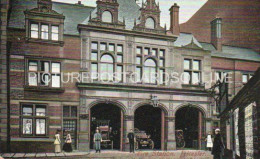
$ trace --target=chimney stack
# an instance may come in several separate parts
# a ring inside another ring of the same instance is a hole
[[[216,18],[212,21],[211,22],[211,42],[215,47],[217,50],[218,51],[222,51],[222,19],[220,18]]]
[[[177,37],[180,33],[179,17],[179,8],[180,8],[175,2],[174,4],[170,9],[170,21],[171,19],[170,31],[174,34],[172,35],[177,35]]]

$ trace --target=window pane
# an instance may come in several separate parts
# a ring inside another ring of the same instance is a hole
[[[140,65],[141,63],[141,57],[136,57],[136,64]]]
[[[52,40],[56,40],[57,42],[58,38],[58,34],[54,33],[52,33]]]
[[[58,33],[59,31],[59,27],[57,26],[52,26],[52,33]]]
[[[113,66],[113,64],[101,64],[101,72],[100,70],[101,74],[101,80],[106,81],[112,81],[113,79],[113,71],[114,73],[113,69],[114,71]]]
[[[117,55],[117,61],[118,63],[122,63],[123,61],[123,56],[121,55]]]
[[[165,51],[164,50],[160,50],[160,57],[164,57],[165,55]]]
[[[52,87],[59,88],[60,86],[60,75],[52,75]]]
[[[199,84],[200,80],[199,72],[193,72],[192,77],[192,84]]]
[[[77,107],[76,106],[72,106],[71,109],[71,117],[77,117]]]
[[[137,67],[136,70],[136,76],[137,74],[136,79],[137,81],[135,82],[141,82],[142,72],[141,70],[143,70],[139,67]]]
[[[44,74],[40,74],[40,77],[41,85],[46,86],[48,86],[50,81],[49,76],[49,74],[45,73]]]
[[[144,66],[145,64],[145,66],[156,67],[156,65],[155,61],[151,59],[147,59],[145,62]]]
[[[38,24],[31,24],[31,38],[38,38]]]
[[[160,59],[160,67],[164,67],[164,59]]]
[[[41,38],[44,39],[48,39],[48,25],[41,25]]]
[[[98,48],[98,43],[96,42],[92,42],[91,45],[91,49],[93,50],[97,50]]]
[[[32,134],[32,119],[28,119],[24,118],[23,121],[23,134],[29,134],[27,135]]]
[[[152,56],[157,56],[157,51],[158,50],[154,49],[152,51]]]
[[[44,119],[36,119],[36,135],[45,135],[46,134],[45,129],[46,131],[46,120]]]
[[[91,55],[91,60],[95,60],[95,62],[98,58],[98,53],[96,52],[92,52]]]
[[[70,107],[68,106],[64,106],[63,109],[63,117],[70,117]]]
[[[165,76],[164,71],[163,69],[160,69],[160,84],[163,84],[165,80]]]
[[[136,50],[136,54],[142,54],[142,48],[138,47]]]
[[[185,58],[184,63],[184,69],[188,69],[187,70],[191,69],[190,66],[190,60],[186,60]]]
[[[123,46],[121,45],[117,45],[117,52],[123,52]]]
[[[115,51],[115,45],[113,44],[109,44],[109,51]]]
[[[190,84],[191,79],[191,75],[190,72],[184,72],[182,80],[184,84]]]
[[[120,82],[123,80],[123,73],[122,75],[123,71],[123,66],[117,66],[117,81]]]
[[[101,43],[100,45],[100,49],[101,51],[105,51],[107,46],[106,47],[106,43]]]
[[[37,77],[37,73],[33,72],[29,72],[28,75],[28,84],[31,86],[37,86],[37,82],[38,84],[37,80],[38,78]]]
[[[22,112],[23,110],[22,115],[25,116],[32,116],[33,114],[32,106],[23,106],[23,108]]]
[[[36,106],[36,116],[46,116],[46,110],[45,106]]]
[[[37,71],[38,70],[37,67],[37,61],[29,61],[29,71]]]
[[[150,51],[149,52],[149,48],[145,48],[144,53],[144,55],[148,55]]]
[[[60,63],[52,63],[52,73],[60,73]]]
[[[155,22],[153,18],[148,18],[147,17],[146,22],[145,24],[146,28],[153,29],[155,28]]]
[[[98,78],[98,65],[94,63],[92,63],[91,66],[91,77],[94,81],[95,80]]]
[[[104,11],[102,15],[102,22],[112,23],[113,16],[112,16],[111,12],[107,11]]]
[[[247,83],[248,79],[248,75],[247,74],[243,74],[242,78],[242,82],[245,83]]]
[[[106,54],[101,57],[101,62],[112,63],[114,62],[113,57],[110,55]]]
[[[49,72],[49,62],[43,61],[41,61],[41,71],[48,72]]]
[[[196,60],[194,60],[193,63],[193,70],[200,70],[200,61]]]

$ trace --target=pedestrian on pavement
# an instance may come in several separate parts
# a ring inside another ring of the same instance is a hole
[[[214,159],[222,159],[222,157],[224,153],[225,145],[224,145],[222,137],[220,133],[220,129],[217,128],[215,131],[216,136],[215,136],[213,144],[212,153],[214,157]]]
[[[207,143],[206,147],[207,147],[210,152],[213,146],[212,138],[211,133],[210,131],[207,136],[207,140],[206,138]]]
[[[54,143],[55,147],[55,153],[60,153],[61,151],[61,142],[60,137],[59,130],[57,130],[55,135],[55,139]]]
[[[128,139],[130,147],[130,153],[133,152],[134,154],[134,148],[135,136],[132,129],[130,129],[130,133],[129,131],[127,138],[128,136]]]
[[[72,152],[72,144],[71,146],[72,142],[72,141],[70,133],[69,132],[66,136],[65,142],[63,146],[63,150],[66,152]]]
[[[98,129],[96,129],[96,133],[94,135],[94,144],[96,152],[97,154],[97,152],[101,153],[101,146],[102,138],[101,134],[100,134]]]

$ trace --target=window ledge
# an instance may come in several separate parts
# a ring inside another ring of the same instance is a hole
[[[38,39],[30,38],[25,39],[28,41],[26,42],[40,43],[53,45],[57,45],[64,46],[64,41],[60,41],[50,40]]]
[[[186,84],[182,84],[182,87],[186,88],[193,87],[199,88],[203,88],[205,87],[200,85]]]
[[[63,88],[55,88],[40,86],[25,86],[24,90],[25,88],[25,92],[26,91],[43,92],[51,92],[60,93],[64,93],[65,91],[65,89]]]

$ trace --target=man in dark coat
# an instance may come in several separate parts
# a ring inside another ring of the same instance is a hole
[[[224,151],[225,147],[224,143],[223,142],[222,136],[220,134],[220,129],[216,129],[215,132],[216,136],[215,136],[213,144],[212,153],[214,157],[214,159],[222,159],[222,155]]]
[[[132,129],[131,129],[129,133],[128,132],[128,136],[127,136],[129,141],[130,147],[130,153],[133,152],[134,154],[134,148],[135,136]]]

